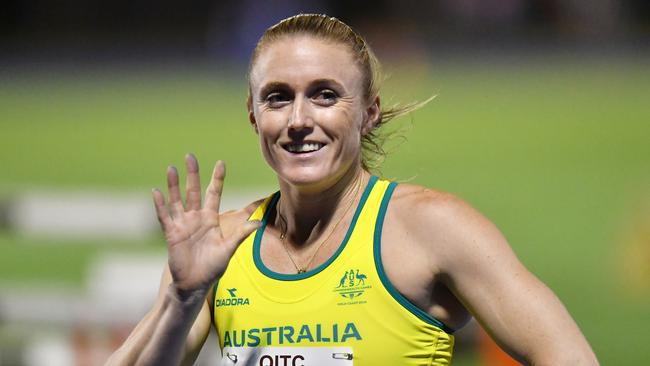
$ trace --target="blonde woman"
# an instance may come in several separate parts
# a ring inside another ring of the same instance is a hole
[[[364,39],[339,20],[323,15],[300,15],[286,19],[266,31],[254,51],[249,70],[250,94],[248,102],[249,119],[259,139],[264,158],[277,175],[279,191],[236,212],[219,213],[225,165],[217,162],[202,200],[198,164],[192,154],[186,157],[187,179],[186,203],[181,202],[178,173],[173,167],[167,171],[168,199],[159,191],[154,191],[154,202],[168,245],[169,259],[156,304],[109,360],[110,365],[191,365],[202,347],[221,347],[224,365],[450,365],[454,343],[453,332],[474,316],[507,351],[524,362],[537,365],[594,365],[598,363],[584,336],[557,297],[521,264],[501,234],[491,222],[455,196],[419,186],[386,181],[368,172],[373,158],[382,151],[375,137],[379,127],[393,117],[418,106],[383,110],[380,104],[377,61]],[[217,328],[220,344],[204,344],[211,325]]]

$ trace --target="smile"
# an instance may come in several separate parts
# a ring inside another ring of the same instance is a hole
[[[286,150],[292,153],[307,153],[317,151],[321,149],[325,144],[313,142],[304,142],[300,143],[292,143],[281,146]]]

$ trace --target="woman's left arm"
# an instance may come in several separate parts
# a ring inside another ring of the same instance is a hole
[[[442,195],[424,191],[418,202],[420,219],[436,224],[418,225],[420,232],[416,236],[431,243],[434,237],[436,267],[445,283],[496,341],[508,352],[516,358],[533,365],[598,365],[597,359],[589,344],[564,306],[553,292],[522,265],[499,230],[487,219],[464,202],[450,195]]]

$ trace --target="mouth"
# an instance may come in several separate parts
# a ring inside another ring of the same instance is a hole
[[[304,154],[314,152],[319,150],[325,146],[325,144],[316,142],[306,142],[294,142],[287,144],[283,144],[282,147],[287,151],[294,154]]]

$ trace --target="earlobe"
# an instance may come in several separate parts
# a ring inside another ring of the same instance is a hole
[[[258,129],[257,124],[255,119],[254,114],[252,110],[249,110],[248,117],[249,117],[249,121],[254,129],[255,133],[258,134]]]
[[[380,100],[379,96],[376,96],[370,105],[366,108],[366,118],[363,126],[361,132],[364,136],[372,131],[381,121],[381,113]]]

